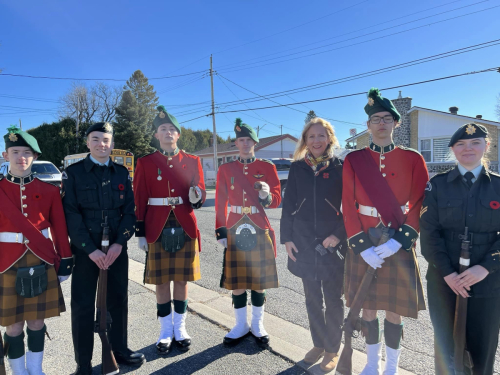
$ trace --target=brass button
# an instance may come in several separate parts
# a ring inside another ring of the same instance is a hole
[[[351,247],[353,247],[353,248],[357,246],[354,244],[352,244]]]
[[[248,169],[247,165],[246,167],[245,165],[244,169]]]
[[[23,208],[27,208],[27,204],[23,204],[22,208],[23,206]]]
[[[30,243],[29,242],[29,240],[27,239],[23,242],[26,244]]]
[[[171,189],[171,192],[174,192],[174,189]]]
[[[248,175],[248,172],[243,173],[246,175]]]
[[[23,200],[27,198],[26,197],[24,194],[22,197]]]
[[[173,159],[170,157],[167,159],[170,161]]]
[[[364,243],[364,240],[362,239],[359,240],[360,243]]]
[[[24,213],[24,216],[27,217],[29,215],[26,213]]]
[[[382,163],[381,168],[385,168],[385,165],[383,164]]]
[[[70,269],[70,266],[68,264],[67,269]]]
[[[385,160],[385,156],[381,156],[381,160]]]
[[[402,228],[399,228],[399,231],[402,232]]]
[[[386,177],[386,174],[384,173],[381,175],[384,177]]]
[[[22,186],[21,189],[23,191],[26,189],[25,186]]]
[[[171,206],[173,210],[174,209],[175,209],[176,206]]]
[[[173,168],[173,165],[169,165],[170,168]]]
[[[245,201],[247,201],[246,197],[244,200]]]
[[[409,232],[406,232],[405,235],[406,236],[408,237],[410,235]]]

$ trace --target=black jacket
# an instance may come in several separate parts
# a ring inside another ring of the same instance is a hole
[[[302,278],[325,280],[337,277],[343,266],[343,257],[347,249],[346,244],[346,234],[341,210],[342,187],[342,162],[334,157],[327,168],[315,176],[313,170],[303,159],[292,163],[283,200],[283,204],[280,239],[282,244],[292,241],[300,252],[294,254],[297,261],[288,260],[288,268],[295,275]],[[335,249],[334,253],[329,252],[322,256],[315,248],[317,244],[321,244],[325,238],[333,234],[342,241]],[[342,257],[337,254],[338,249]]]
[[[101,248],[103,213],[108,216],[108,224],[110,228],[110,244],[119,243],[125,251],[127,242],[135,232],[135,208],[134,197],[128,171],[124,166],[115,163],[110,160],[108,167],[100,167],[89,158],[90,153],[85,159],[68,167],[63,174],[63,203],[71,245],[73,252],[82,251],[89,254],[96,250]]]
[[[500,230],[500,176],[487,171],[483,169],[478,179],[469,190],[459,170],[457,166],[451,171],[439,174],[433,177],[427,186],[421,211],[420,224],[421,248],[422,254],[429,263],[427,278],[435,276],[436,270],[441,277],[431,279],[444,282],[443,277],[459,270],[459,261],[461,249],[461,240],[458,236],[463,234],[466,226],[472,235],[472,244],[470,266],[480,265],[486,268],[490,273],[485,279],[472,287],[472,294],[476,297],[487,297],[500,295],[500,259],[500,238],[497,234]]]

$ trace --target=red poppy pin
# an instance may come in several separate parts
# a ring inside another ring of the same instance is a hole
[[[490,206],[492,209],[496,209],[495,210],[500,208],[500,202],[496,201],[492,201],[490,202]]]
[[[123,184],[119,184],[118,187],[119,190],[122,191],[126,188],[125,187]]]
[[[34,200],[40,200],[41,199],[41,195],[39,194],[34,194],[33,197]]]
[[[329,173],[323,173],[323,177],[324,179],[328,179],[329,177]]]

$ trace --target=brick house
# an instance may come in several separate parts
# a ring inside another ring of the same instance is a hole
[[[473,122],[483,125],[488,129],[490,141],[490,149],[488,155],[491,170],[498,172],[499,168],[499,151],[498,147],[500,122],[486,120],[480,115],[473,117],[458,114],[458,107],[450,107],[448,112],[420,107],[412,106],[412,98],[403,98],[400,91],[399,98],[392,100],[402,117],[400,126],[394,131],[394,141],[396,145],[400,145],[418,150],[423,156],[426,161],[430,175],[447,170],[455,165],[455,161],[447,145],[452,135],[461,125]],[[369,145],[371,141],[371,134],[366,130],[346,139],[346,142],[358,149]]]

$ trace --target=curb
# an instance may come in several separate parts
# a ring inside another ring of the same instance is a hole
[[[273,315],[265,313],[266,328],[271,338],[272,343],[269,350],[275,354],[294,363],[312,375],[324,375],[325,373],[320,369],[319,362],[313,365],[308,365],[301,360],[313,345],[309,330]],[[229,331],[235,323],[231,298],[193,283],[189,282],[188,310]],[[143,284],[144,264],[129,258],[129,279],[155,293],[155,285]],[[367,358],[365,353],[355,350],[352,359],[353,373],[358,374],[363,370]],[[399,375],[409,375],[414,374],[404,369],[399,369]],[[250,306],[248,307],[250,315]]]

